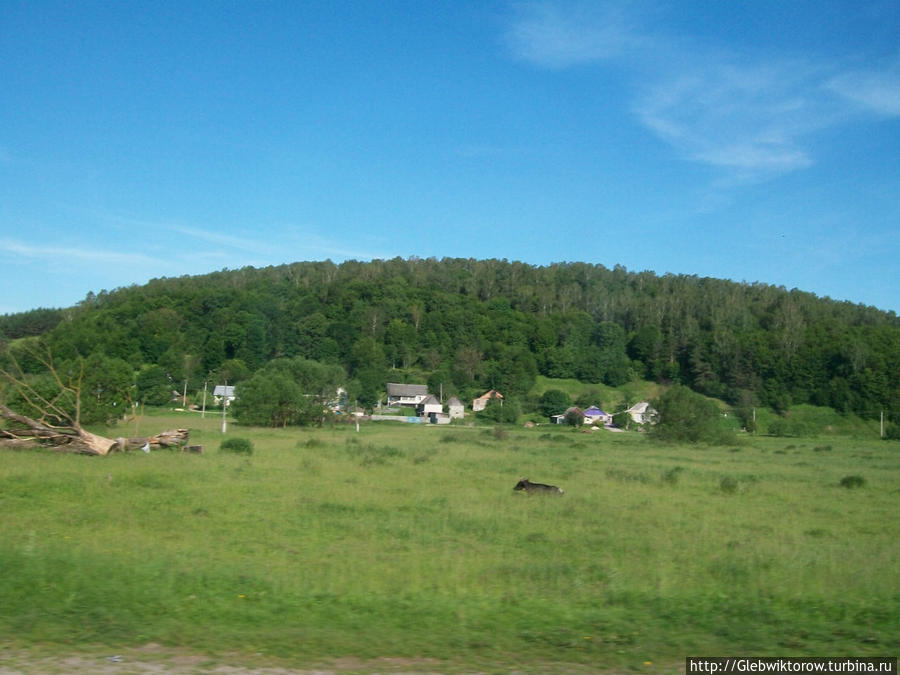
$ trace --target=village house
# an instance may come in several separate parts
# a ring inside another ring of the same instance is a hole
[[[417,415],[421,417],[428,416],[433,413],[443,413],[443,406],[434,395],[429,395],[416,406]]]
[[[473,400],[472,410],[475,412],[483,411],[492,399],[499,399],[502,405],[503,395],[495,389],[492,389],[481,396]]]
[[[552,416],[550,417],[554,424],[567,424],[567,417],[570,413],[579,416],[584,420],[584,413],[581,409],[576,406],[572,406],[567,409],[564,413]]]
[[[596,424],[605,426],[612,423],[612,415],[595,406],[591,406],[583,411],[585,422],[585,424],[592,425]]]
[[[647,424],[645,423],[655,424],[657,420],[658,415],[657,411],[650,406],[649,402],[644,401],[635,404],[625,411],[629,414],[632,420],[637,424]]]
[[[388,407],[398,406],[416,407],[429,396],[428,385],[387,383],[386,386]]]
[[[235,386],[216,385],[213,390],[214,404],[216,405],[220,405],[224,397],[226,407],[230,405],[235,399]]]

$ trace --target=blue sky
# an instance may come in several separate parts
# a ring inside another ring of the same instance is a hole
[[[773,284],[900,312],[900,1],[775,0],[590,2],[341,1],[67,2],[0,0],[0,313],[72,305],[88,294],[162,277],[307,260],[366,260],[399,256],[501,258],[537,264],[571,261]]]

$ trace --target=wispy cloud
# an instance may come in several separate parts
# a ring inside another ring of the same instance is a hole
[[[877,70],[853,70],[836,75],[827,84],[828,88],[867,111],[883,117],[900,117],[900,56]]]
[[[245,237],[201,228],[176,225],[170,227],[178,233],[215,244],[248,252],[265,255],[276,254],[280,249],[268,239],[263,237]]]
[[[515,5],[515,18],[510,24],[505,36],[506,43],[516,57],[544,67],[559,68],[606,59],[623,53],[634,45],[637,35],[628,15],[613,3],[581,5],[563,8],[548,2],[529,2]]]
[[[900,116],[900,59],[879,70],[849,70],[820,57],[801,59],[777,53],[739,53],[701,43],[694,36],[669,34],[646,26],[630,2],[605,3],[601,11],[549,1],[517,6],[505,35],[512,57],[543,68],[560,68],[589,63],[612,70],[630,79],[633,96],[630,107],[637,121],[678,152],[685,159],[715,167],[740,180],[768,178],[808,167],[816,162],[812,134],[852,119],[860,110],[886,116]]]
[[[833,123],[840,113],[821,96],[815,76],[816,68],[803,63],[772,61],[767,63],[737,64],[714,61],[708,64],[691,64],[679,73],[659,73],[653,82],[640,88],[632,108],[641,123],[679,151],[687,159],[755,176],[779,174],[807,167],[814,162],[805,140],[808,135]]]
[[[90,248],[39,246],[6,238],[0,240],[0,252],[34,260],[52,260],[58,263],[72,262],[124,266],[158,265],[161,261],[155,258],[139,253],[97,249]]]
[[[341,227],[325,235],[319,234],[314,226],[278,223],[262,228],[257,224],[244,230],[253,234],[245,236],[231,233],[235,225],[220,230],[192,225],[183,221],[162,219],[156,220],[128,215],[96,212],[92,216],[120,226],[146,233],[166,233],[165,246],[176,253],[167,253],[165,257],[171,260],[182,258],[202,265],[202,261],[208,265],[225,266],[232,264],[265,266],[319,258],[326,256],[337,260],[354,259],[365,260],[384,256],[378,250],[380,242],[372,242],[372,249],[367,250],[358,239],[347,241],[340,236]],[[199,246],[196,242],[205,242],[211,246]],[[189,251],[189,255],[180,255],[177,251]],[[159,245],[160,240],[158,236],[153,245]]]

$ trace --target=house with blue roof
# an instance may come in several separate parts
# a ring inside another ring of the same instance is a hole
[[[583,411],[586,425],[594,425],[592,424],[606,425],[612,423],[612,415],[595,406],[591,406]]]

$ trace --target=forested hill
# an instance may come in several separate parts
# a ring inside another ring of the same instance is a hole
[[[813,403],[874,417],[881,409],[900,411],[900,322],[895,314],[776,287],[678,275],[659,275],[580,263],[563,263],[540,267],[498,260],[401,259],[367,262],[308,262],[261,269],[247,268],[199,276],[154,280],[147,284],[98,294],[67,310],[39,310],[0,318],[0,330],[9,338],[45,334],[56,357],[97,354],[124,360],[137,369],[158,364],[175,381],[189,380],[194,388],[212,374],[237,379],[248,376],[274,358],[298,356],[343,366],[360,401],[381,395],[386,380],[399,379],[392,369],[406,369],[461,396],[495,387],[513,396],[528,391],[537,374],[620,386],[634,377],[681,384],[736,404],[762,404],[781,410],[793,403]]]

